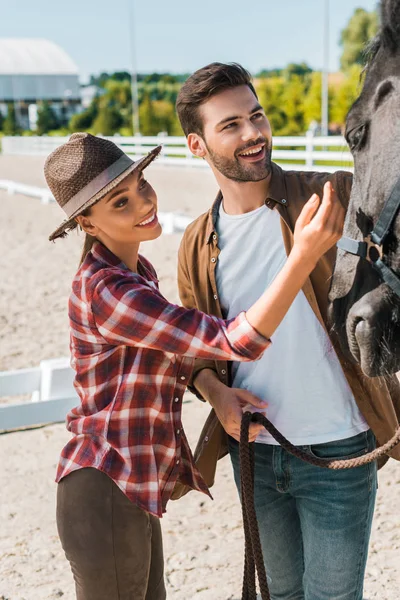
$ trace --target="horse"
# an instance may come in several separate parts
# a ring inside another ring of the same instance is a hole
[[[354,158],[354,179],[342,239],[338,244],[338,253],[329,296],[331,328],[337,334],[344,353],[351,359],[356,361],[368,377],[385,376],[400,371],[400,219],[398,215],[400,203],[400,0],[381,0],[381,26],[378,35],[369,46],[369,56],[364,72],[364,81],[360,95],[351,108],[347,116],[345,137]]]

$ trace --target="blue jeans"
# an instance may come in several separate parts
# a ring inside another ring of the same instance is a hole
[[[310,465],[294,457],[278,446],[255,443],[255,504],[265,562],[272,600],[363,600],[363,583],[377,487],[377,468],[375,463],[352,469],[336,471]],[[353,457],[361,455],[375,448],[375,437],[368,431],[344,440],[302,447],[308,452],[319,457],[330,458]],[[229,437],[229,446],[236,484],[239,489],[239,443]]]

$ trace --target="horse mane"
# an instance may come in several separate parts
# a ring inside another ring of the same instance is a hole
[[[372,65],[379,51],[383,44],[382,37],[384,32],[381,32],[367,44],[363,51],[364,69],[363,67],[362,75],[366,73]]]
[[[399,48],[399,43],[395,39],[393,31],[387,27],[386,27],[381,30],[381,32],[367,44],[363,52],[364,66],[362,72],[362,76],[368,72],[372,65],[378,53],[381,48],[388,48],[392,52]]]
[[[366,73],[372,65],[379,51],[382,47],[387,49],[392,53],[398,51],[400,46],[400,25],[398,22],[399,18],[400,4],[399,0],[394,0],[396,1],[384,3],[381,7],[381,28],[379,32],[366,46],[363,53],[363,56],[365,64],[362,74]]]

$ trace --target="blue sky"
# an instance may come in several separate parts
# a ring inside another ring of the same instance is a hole
[[[20,0],[13,2],[9,0],[3,7],[0,23],[0,37],[44,37],[57,43],[72,57],[78,66],[83,79],[89,74],[104,71],[129,70],[131,66],[129,3],[134,2],[134,32],[136,63],[138,72],[191,72],[211,61],[240,62],[253,73],[261,69],[283,66],[290,62],[306,62],[316,70],[323,65],[323,17],[325,0],[229,0],[101,0],[67,0],[63,2],[44,0]],[[340,51],[338,42],[340,33],[355,9],[359,6],[371,11],[376,5],[376,0],[330,0],[330,71],[338,70]]]

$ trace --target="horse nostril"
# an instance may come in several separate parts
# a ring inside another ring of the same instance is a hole
[[[353,328],[355,329],[366,320],[362,317],[355,317],[353,321]]]
[[[358,318],[351,319],[349,322],[349,328],[348,333],[350,338],[352,339],[353,343],[357,343],[357,336],[361,334],[366,327],[368,327],[368,323],[367,323],[366,319],[365,319],[361,317],[356,317]]]
[[[349,318],[352,322],[354,328],[361,322],[366,321],[372,324],[376,319],[376,313],[368,302],[360,302],[353,306],[349,313]]]
[[[361,335],[365,334],[365,330],[367,329],[369,324],[366,319],[360,318],[359,318],[355,320],[353,325],[354,329],[354,335],[356,338],[360,336]]]

